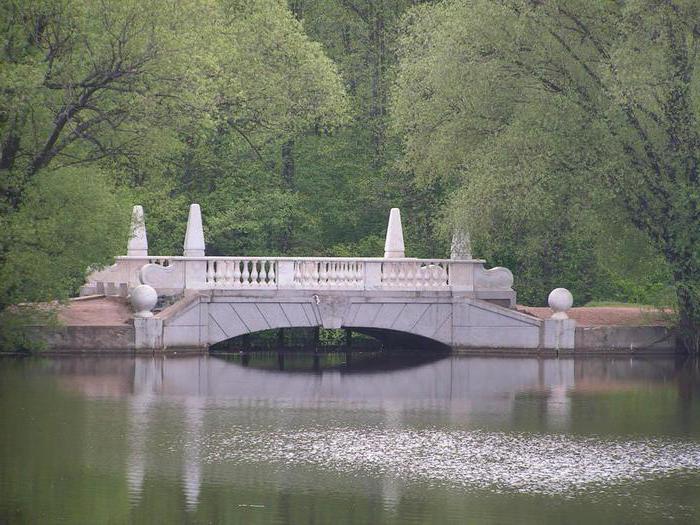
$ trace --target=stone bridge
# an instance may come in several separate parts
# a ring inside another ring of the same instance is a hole
[[[133,212],[133,233],[126,256],[117,257],[115,264],[90,275],[80,295],[103,294],[129,295],[136,311],[134,318],[136,349],[154,349],[204,347],[242,335],[272,329],[303,327],[347,328],[396,342],[430,343],[462,348],[545,349],[573,349],[575,323],[567,319],[542,320],[516,311],[512,273],[505,268],[484,269],[484,261],[471,258],[467,241],[458,235],[454,240],[450,259],[418,259],[405,257],[400,212],[392,208],[387,231],[384,257],[365,258],[303,257],[230,257],[206,256],[200,208],[194,203],[190,208],[183,256],[149,256],[143,209],[138,205]],[[157,298],[167,298],[171,305],[152,314]]]

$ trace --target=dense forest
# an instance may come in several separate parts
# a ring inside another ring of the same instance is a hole
[[[542,305],[552,287],[567,286],[579,305],[596,300],[674,306],[689,348],[697,348],[700,334],[700,183],[698,179],[700,87],[695,71],[700,45],[700,5],[694,0],[627,0],[616,2],[581,0],[449,0],[434,2],[399,0],[201,0],[8,0],[0,4],[2,40],[0,82],[0,310],[13,303],[66,297],[76,292],[90,266],[105,264],[126,247],[130,205],[144,205],[151,253],[180,254],[189,203],[202,205],[208,254],[381,255],[388,208],[402,208],[408,256],[445,257],[454,229],[469,231],[475,256],[512,269],[520,303]]]

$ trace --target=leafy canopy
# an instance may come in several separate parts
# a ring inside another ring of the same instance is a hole
[[[394,129],[404,137],[404,165],[426,180],[439,178],[458,190],[447,212],[453,223],[467,224],[478,241],[502,241],[512,245],[543,246],[537,256],[544,267],[563,261],[562,254],[595,246],[596,234],[612,222],[624,222],[627,234],[646,239],[654,257],[672,272],[682,316],[697,331],[700,315],[697,305],[700,274],[698,198],[698,102],[700,94],[696,69],[700,44],[700,4],[690,0],[630,0],[618,2],[571,0],[536,2],[521,0],[454,0],[414,9],[407,19],[400,45],[400,67],[393,95]],[[561,264],[552,274],[562,276]]]

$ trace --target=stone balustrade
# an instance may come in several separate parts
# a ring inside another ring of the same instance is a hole
[[[242,288],[277,288],[277,261],[269,258],[259,258],[251,257],[243,258],[228,257],[224,258],[206,258],[206,271],[205,288],[237,289]]]
[[[401,218],[398,208],[391,211],[386,240],[384,257],[268,257],[246,256],[205,256],[205,246],[200,207],[194,203],[190,208],[182,256],[161,256],[148,254],[148,242],[143,209],[139,206],[134,207],[132,218],[132,237],[129,243],[126,256],[116,257],[114,265],[92,272],[81,291],[82,295],[112,291],[124,295],[140,284],[149,284],[161,295],[175,295],[187,290],[244,290],[249,289],[272,290],[382,290],[414,292],[432,291],[459,292],[478,299],[491,300],[513,306],[516,297],[512,289],[513,277],[509,270],[502,268],[485,269],[482,260],[472,259],[462,235],[453,245],[450,259],[421,259],[405,257]]]
[[[187,257],[181,256],[159,257],[123,256],[116,258],[115,264],[90,275],[87,286],[98,283],[126,284],[130,289],[142,283],[151,285],[161,293],[176,293],[185,289],[261,289],[284,290],[296,289],[319,290],[395,290],[416,291],[433,290],[440,291],[511,290],[513,276],[505,269],[485,270],[481,260],[419,259],[408,258],[387,260],[383,258],[277,257]]]

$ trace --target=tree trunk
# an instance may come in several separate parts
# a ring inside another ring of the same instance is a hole
[[[15,159],[20,147],[20,136],[13,127],[5,138],[2,144],[2,150],[0,156],[0,170],[8,170],[13,167]]]
[[[370,3],[372,14],[372,18],[370,22],[369,41],[369,55],[371,67],[370,90],[371,97],[369,114],[372,133],[372,142],[374,150],[374,162],[377,166],[382,164],[385,133],[385,127],[384,117],[386,104],[385,71],[386,54],[384,8],[382,1],[376,4]]]
[[[290,0],[289,5],[290,9],[294,15],[300,22],[303,18],[304,0]]]
[[[681,276],[676,275],[676,292],[678,303],[678,326],[679,344],[680,348],[691,354],[697,354],[700,350],[700,294],[697,293],[697,286],[691,281],[686,280]]]
[[[281,153],[282,162],[281,173],[282,180],[285,188],[290,190],[294,190],[294,182],[295,166],[293,152],[294,154],[294,140],[291,139],[282,144]]]
[[[295,173],[294,152],[294,140],[291,139],[282,144],[281,151],[281,176],[284,188],[289,191],[294,191],[295,187],[294,178]],[[291,218],[288,220],[281,237],[280,246],[281,253],[288,253],[291,246],[292,230]]]

